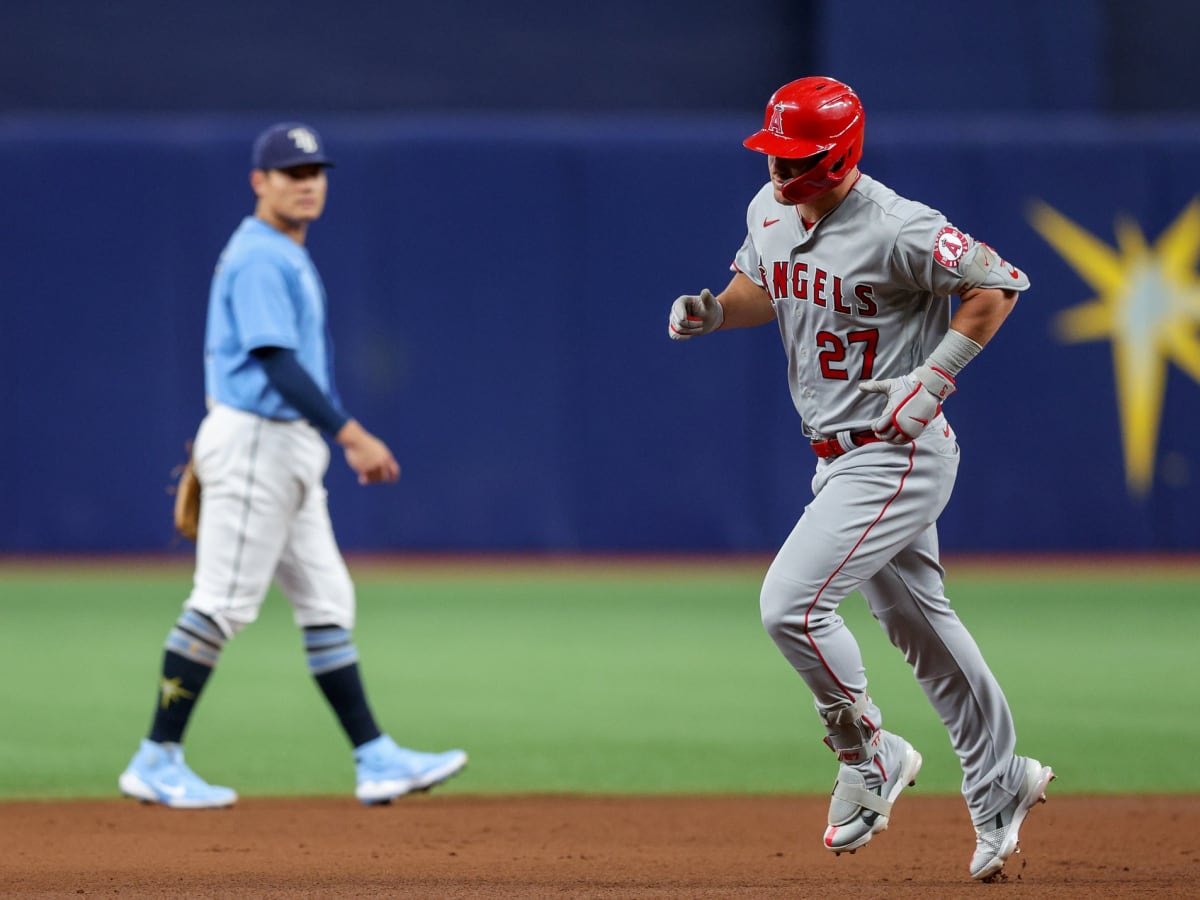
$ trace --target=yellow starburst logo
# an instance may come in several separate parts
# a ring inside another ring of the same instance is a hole
[[[181,678],[178,677],[174,678],[162,678],[160,682],[160,700],[162,709],[167,709],[171,702],[180,699],[193,699],[196,694],[181,687]]]
[[[1152,486],[1168,365],[1172,362],[1200,384],[1200,278],[1195,268],[1200,252],[1200,196],[1192,201],[1151,247],[1136,223],[1126,216],[1118,216],[1115,225],[1117,248],[1112,248],[1045,204],[1036,204],[1029,217],[1032,225],[1097,293],[1096,297],[1059,315],[1056,324],[1060,336],[1066,343],[1111,340],[1127,485],[1133,495],[1144,498]]]

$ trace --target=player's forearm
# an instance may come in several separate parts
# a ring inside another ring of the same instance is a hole
[[[717,300],[722,305],[724,313],[723,329],[759,326],[776,319],[775,311],[769,295],[764,289],[742,273],[737,272],[724,290],[718,295]]]
[[[982,347],[995,335],[1016,304],[1019,294],[1015,291],[1008,291],[992,288],[974,288],[963,293],[960,298],[961,303],[951,319],[950,327]]]
[[[292,350],[276,347],[263,347],[254,349],[251,353],[261,364],[269,382],[284,399],[312,424],[331,435],[337,434],[350,417],[344,411],[336,407],[299,363]]]

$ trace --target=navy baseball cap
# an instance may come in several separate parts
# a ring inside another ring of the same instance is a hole
[[[266,170],[313,164],[331,167],[335,165],[325,152],[324,144],[318,133],[310,126],[297,122],[286,122],[272,125],[261,133],[254,142],[252,156],[252,168]]]

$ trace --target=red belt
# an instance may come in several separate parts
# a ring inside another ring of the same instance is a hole
[[[847,451],[836,436],[822,441],[814,441],[811,445],[814,452],[819,458],[833,458],[841,456]],[[882,441],[872,431],[861,431],[849,434],[851,442],[857,447]]]

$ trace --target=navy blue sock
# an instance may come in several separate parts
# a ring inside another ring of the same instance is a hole
[[[338,719],[352,746],[356,748],[382,735],[369,706],[358,666],[358,654],[349,631],[339,626],[316,626],[303,629],[308,666],[322,692]]]
[[[151,741],[180,743],[200,695],[220,655],[226,640],[219,627],[208,616],[186,609],[168,635],[163,659],[158,698],[149,737]]]

